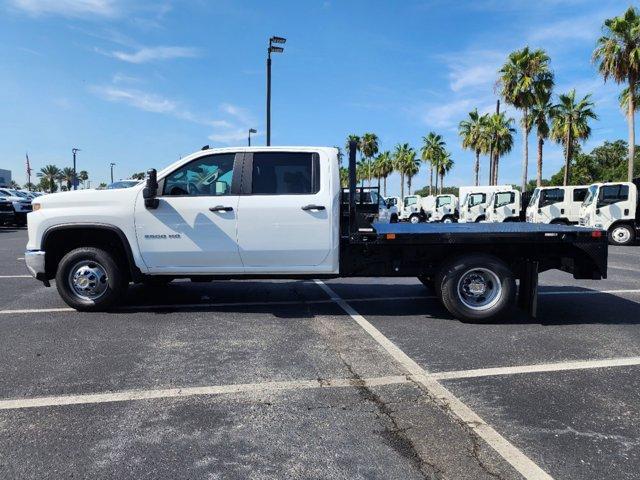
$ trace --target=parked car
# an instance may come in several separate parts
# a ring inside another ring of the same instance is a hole
[[[3,197],[0,197],[0,225],[13,224],[15,223],[15,217],[13,205],[11,201]]]
[[[640,235],[640,176],[631,182],[620,182],[598,183],[589,186],[587,195],[581,207],[579,225],[607,230],[609,242],[615,245],[631,245]]]
[[[26,225],[27,219],[27,214],[32,211],[32,201],[24,194],[12,189],[0,188],[0,196],[4,197],[7,200],[11,201],[14,213],[14,223],[19,226]]]

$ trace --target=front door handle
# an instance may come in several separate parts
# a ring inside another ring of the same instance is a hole
[[[312,210],[325,210],[325,206],[308,204],[310,205],[307,205],[300,208],[305,211]]]
[[[219,205],[214,207],[212,207],[208,209],[212,212],[221,212],[221,211],[225,212],[229,212],[233,211],[233,208],[231,207]]]

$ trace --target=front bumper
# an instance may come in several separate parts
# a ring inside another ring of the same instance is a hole
[[[33,250],[29,251],[26,251],[24,255],[26,266],[30,274],[39,280],[43,281],[47,280],[46,278],[45,261],[45,252],[40,250]]]

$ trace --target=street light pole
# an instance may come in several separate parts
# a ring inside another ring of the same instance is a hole
[[[267,63],[267,100],[266,113],[267,117],[266,122],[266,142],[267,146],[271,146],[271,53],[282,53],[285,49],[282,47],[272,45],[274,44],[282,44],[286,43],[286,38],[276,36],[272,36],[269,40]]]
[[[257,133],[257,130],[252,128],[250,128],[248,132],[248,146],[251,146],[251,134],[254,133],[254,134]]]
[[[110,163],[111,177],[111,182],[112,184],[114,180],[113,175],[113,167],[117,164],[113,163]]]
[[[79,149],[74,147],[73,149],[72,147],[73,161],[73,190],[77,190],[77,184],[76,163],[76,154],[81,150]]]

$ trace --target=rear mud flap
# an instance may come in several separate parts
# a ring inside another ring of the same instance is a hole
[[[525,311],[531,318],[537,318],[538,281],[538,261],[525,261],[524,268],[520,280],[517,303],[519,308]]]

